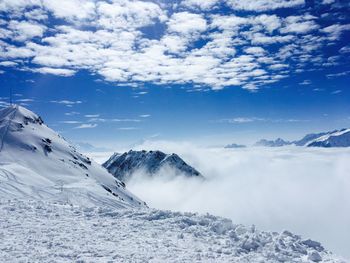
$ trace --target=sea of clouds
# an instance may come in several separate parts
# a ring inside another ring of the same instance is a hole
[[[255,224],[261,230],[277,231],[288,230],[319,241],[328,249],[340,255],[350,258],[350,161],[350,149],[335,149],[292,147],[273,148],[255,147],[239,149],[204,148],[188,143],[157,141],[150,141],[139,145],[136,149],[154,150],[158,149],[168,153],[176,152],[188,163],[197,169],[205,176],[206,181],[175,176],[175,172],[165,168],[152,178],[148,177],[141,171],[137,172],[131,181],[127,182],[127,188],[154,208],[183,211],[193,211],[201,213],[209,213],[230,218],[235,223],[241,223],[247,225]],[[100,153],[96,157],[101,162],[109,157]]]

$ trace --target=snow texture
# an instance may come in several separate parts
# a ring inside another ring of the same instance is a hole
[[[121,208],[146,206],[145,203],[125,189],[125,185],[110,174],[102,167],[89,158],[81,154],[62,137],[46,126],[41,118],[32,112],[20,106],[14,105],[0,111],[0,198],[29,198],[43,200],[58,200],[86,206],[100,205]]]
[[[107,170],[117,178],[123,181],[128,181],[131,177],[134,172],[138,170],[143,170],[147,174],[151,176],[155,174],[165,167],[172,168],[175,173],[189,177],[198,177],[203,178],[203,176],[195,169],[182,160],[177,154],[166,154],[160,151],[137,151],[129,150],[131,151],[120,154],[116,153],[111,156],[103,165]]]
[[[86,208],[65,204],[56,204],[39,201],[0,200],[0,239],[0,257],[3,262],[129,262],[238,262],[242,263],[267,262],[346,262],[337,258],[323,248],[318,242],[302,238],[287,231],[281,233],[257,231],[254,226],[248,227],[233,224],[230,220],[209,215],[202,215],[145,209],[117,209],[100,207]]]

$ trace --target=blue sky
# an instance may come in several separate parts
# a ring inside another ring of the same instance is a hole
[[[2,0],[0,5],[0,106],[6,106],[11,87],[16,103],[24,105],[43,116],[47,124],[73,141],[86,141],[98,145],[131,145],[146,139],[173,140],[189,140],[208,145],[224,144],[234,142],[250,143],[262,137],[296,139],[306,133],[336,129],[350,126],[350,91],[348,85],[350,73],[350,9],[348,1],[258,0],[253,1],[219,0],[148,1],[38,0]]]

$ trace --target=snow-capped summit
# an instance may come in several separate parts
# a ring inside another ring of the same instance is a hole
[[[263,139],[257,142],[254,146],[278,147],[289,145],[301,146],[312,147],[350,147],[350,128],[345,129],[331,131],[329,132],[313,133],[305,135],[302,139],[298,140],[292,142],[286,141],[280,138],[271,141]]]
[[[324,134],[321,136],[315,139],[308,142],[306,146],[311,147],[349,147],[350,145],[350,127],[349,129],[345,129],[337,130]]]
[[[0,110],[0,197],[9,198],[44,199],[56,201],[60,201],[87,206],[94,205],[105,205],[115,207],[135,207],[146,206],[143,202],[125,189],[125,185],[111,175],[102,167],[89,158],[81,154],[62,137],[46,126],[39,116],[25,108],[17,105],[13,105]]]
[[[150,175],[152,175],[159,171],[162,168],[169,167],[174,169],[178,173],[184,175],[188,177],[203,177],[198,171],[189,165],[185,162],[176,154],[166,154],[160,151],[135,151],[131,150],[122,154],[116,153],[111,156],[103,165],[105,168],[117,178],[123,181],[127,181],[132,176],[133,172],[141,169]]]

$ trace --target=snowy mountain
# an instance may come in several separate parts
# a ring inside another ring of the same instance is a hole
[[[292,142],[286,141],[280,138],[273,140],[267,140],[263,139],[255,143],[255,146],[278,147],[289,145],[303,146],[312,147],[350,147],[350,129],[343,129],[339,130],[336,130],[328,132],[314,133],[308,134],[301,139]]]
[[[229,144],[224,147],[224,148],[228,149],[233,148],[247,148],[245,147],[247,146],[238,144],[234,143],[231,143],[233,144]]]
[[[284,139],[279,138],[275,140],[270,140],[262,139],[254,144],[256,145],[254,146],[258,146],[273,147],[279,147],[292,144],[291,143],[291,142],[283,140]]]
[[[20,106],[15,105],[0,110],[0,198],[18,198],[60,201],[86,206],[102,205],[120,208],[146,206],[143,202],[125,189],[125,185],[111,175],[102,167],[87,157],[81,154],[62,137],[46,126],[41,118],[32,112]]]
[[[306,146],[309,147],[350,147],[350,129],[343,129],[341,130],[337,130],[323,135],[315,139],[308,142]]]
[[[320,133],[313,133],[305,135],[302,139],[295,141],[293,141],[293,145],[294,144],[297,146],[304,146],[308,144],[310,142],[328,133],[326,132],[322,132]]]
[[[190,177],[203,177],[198,171],[189,165],[181,159],[178,155],[174,154],[166,154],[160,151],[135,151],[131,150],[122,154],[116,153],[111,156],[103,165],[107,170],[117,178],[123,181],[127,181],[132,175],[135,171],[140,170],[144,170],[148,175],[153,175],[158,172],[162,168],[170,167],[174,169],[178,173]]]

